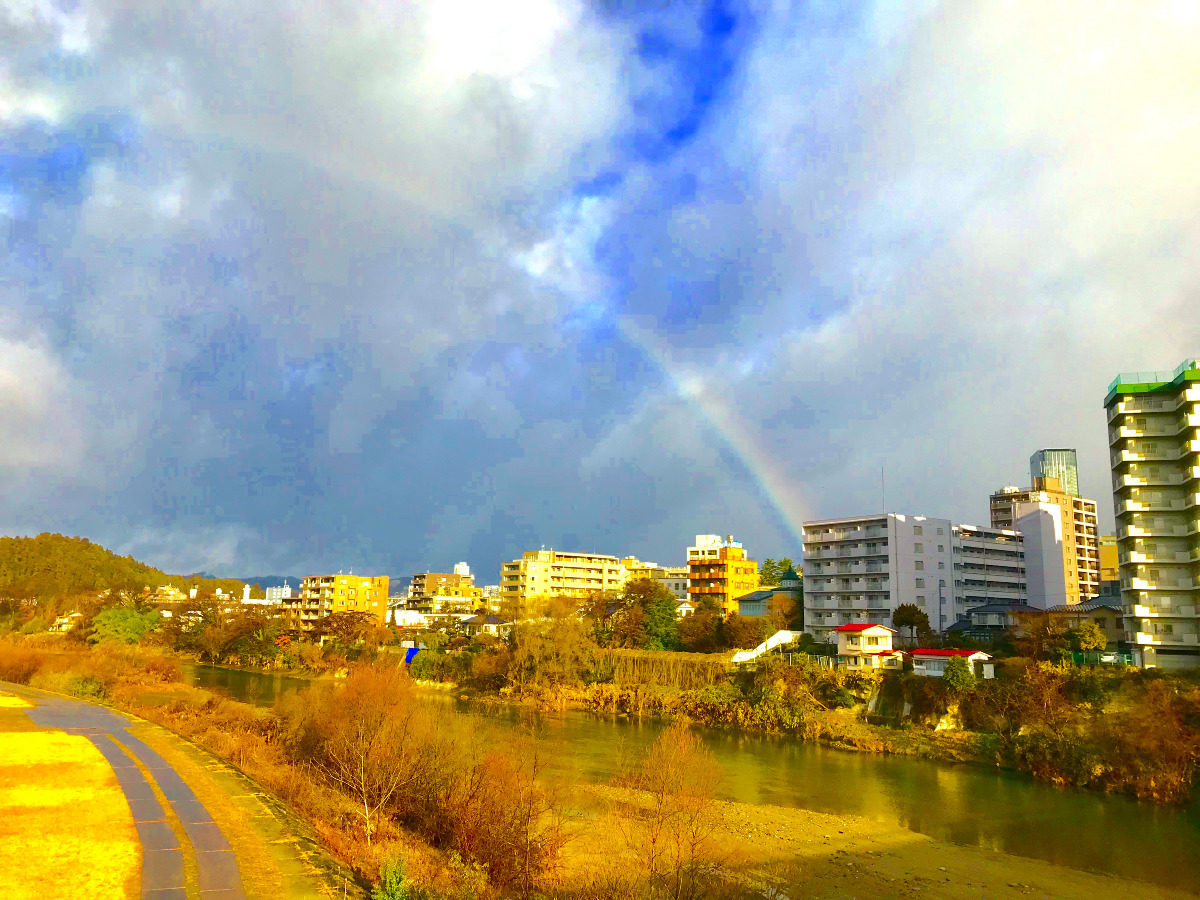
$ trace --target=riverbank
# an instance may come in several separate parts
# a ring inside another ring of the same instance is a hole
[[[1109,861],[1136,860],[1127,874],[1149,873],[1200,890],[1200,872],[1179,863],[1190,858],[1195,827],[1175,814],[1154,816],[1125,802],[1060,793],[1010,776],[979,777],[971,767],[947,768],[930,763],[882,762],[890,757],[816,751],[813,745],[756,737],[738,728],[705,734],[727,772],[721,803],[730,829],[726,843],[738,850],[727,871],[737,876],[728,896],[763,896],[756,884],[790,884],[787,896],[838,896],[857,854],[864,859],[860,880],[874,867],[871,885],[882,896],[907,896],[905,883],[926,883],[925,896],[967,896],[964,886],[986,883],[980,879],[947,882],[939,867],[959,858],[964,874],[986,865],[980,854],[1000,861],[985,877],[998,890],[1004,869],[1027,874],[1004,881],[1034,886],[1050,896],[1081,896],[1104,888],[1129,893],[1131,881],[1085,873],[1046,862],[954,844],[951,840],[997,847],[1016,845],[1023,853],[1073,861],[1075,866],[1107,868]],[[245,772],[311,822],[314,839],[370,874],[383,852],[401,852],[423,884],[442,884],[445,897],[456,882],[446,857],[401,830],[388,830],[382,849],[365,856],[362,836],[355,837],[354,812],[307,779],[295,780],[283,769],[272,769],[279,726],[270,711],[218,698],[211,692],[179,683],[164,673],[138,686],[133,678],[107,683],[114,703],[159,721],[209,750]],[[619,895],[597,890],[596,867],[628,851],[616,843],[620,833],[611,785],[614,757],[639,758],[662,730],[647,719],[555,714],[532,729],[521,720],[511,736],[504,721],[532,704],[488,702],[493,715],[470,728],[497,730],[490,743],[540,760],[549,792],[573,811],[561,865],[544,892],[547,897],[581,900]],[[205,677],[237,675],[233,693],[265,700],[279,687],[279,679],[242,670],[213,671],[203,666]],[[75,670],[48,673],[53,678],[86,690],[100,659],[85,651],[75,654]],[[461,692],[432,689],[446,711],[461,715]],[[758,747],[739,764],[721,748]],[[1139,891],[1147,896],[1181,896],[1170,889],[1149,887]],[[809,809],[786,808],[780,787]],[[579,755],[592,730],[604,740]],[[1099,855],[1073,852],[1090,844],[1101,848]],[[867,855],[895,847],[896,859]],[[830,806],[869,813],[827,812]],[[149,657],[145,662],[156,673],[163,667]],[[938,835],[937,839],[912,833],[914,828]],[[1023,888],[1013,888],[1010,896],[1031,895]],[[1037,836],[1043,823],[1050,829],[1042,841]],[[979,830],[963,835],[966,823]],[[802,770],[788,767],[807,759]],[[955,814],[942,822],[943,809]]]
[[[944,843],[892,824],[856,816],[827,814],[775,806],[720,802],[721,842],[727,849],[728,866],[745,886],[758,889],[759,896],[833,898],[862,897],[887,898],[1079,898],[1087,900],[1105,896],[1135,896],[1165,900],[1196,896],[1192,893],[1101,874],[1082,871],[993,851]],[[596,785],[588,789],[601,807],[643,802],[633,791]],[[611,848],[581,853],[577,863],[581,870],[611,864]]]

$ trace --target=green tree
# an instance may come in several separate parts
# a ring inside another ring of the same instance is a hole
[[[963,656],[953,656],[947,661],[943,677],[945,683],[957,693],[966,693],[972,691],[976,684],[976,677],[967,658]]]
[[[655,598],[643,607],[645,618],[643,626],[647,636],[646,649],[663,650],[675,650],[679,648],[678,619],[676,615],[677,602],[673,596]]]
[[[895,609],[892,616],[893,625],[897,628],[908,628],[910,632],[910,637],[915,640],[918,634],[922,636],[930,633],[931,629],[928,615],[913,604],[900,604]]]
[[[676,613],[678,602],[669,589],[659,581],[648,578],[635,578],[626,583],[620,595],[620,602],[625,612],[621,618],[626,621],[624,625],[617,625],[614,631],[621,631],[621,645],[660,650],[673,650],[679,647],[678,624]],[[641,610],[641,616],[631,615],[633,609]]]
[[[92,633],[88,640],[93,643],[104,643],[111,642],[129,644],[136,644],[152,629],[159,619],[159,615],[156,611],[142,612],[126,607],[111,607],[97,614],[92,621]]]
[[[772,558],[765,558],[759,566],[760,587],[772,587],[778,586],[783,570],[778,562]]]
[[[1072,648],[1084,652],[1104,650],[1107,646],[1107,638],[1103,630],[1094,622],[1086,622],[1069,633]]]

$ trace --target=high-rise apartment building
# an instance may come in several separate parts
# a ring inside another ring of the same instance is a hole
[[[990,495],[991,527],[1020,531],[1024,536],[1028,576],[1028,600],[1030,605],[1043,609],[1064,604],[1073,605],[1098,596],[1100,585],[1098,521],[1095,501],[1068,494],[1056,478],[1045,476],[1035,479],[1031,490],[1006,487]]]
[[[1035,452],[1030,459],[1031,483],[1036,483],[1037,479],[1054,478],[1058,480],[1063,491],[1071,496],[1080,497],[1079,486],[1077,456],[1076,449],[1043,449]]]
[[[524,552],[522,558],[502,564],[501,572],[500,599],[514,615],[528,612],[532,602],[538,599],[558,596],[585,597],[595,591],[618,590],[628,578],[628,572],[617,557],[590,553],[566,553],[549,550]]]
[[[389,576],[358,576],[337,574],[305,577],[301,582],[299,596],[282,599],[285,624],[292,629],[308,632],[314,630],[319,620],[335,613],[348,612],[364,612],[378,617],[381,623],[386,621]]]
[[[1200,457],[1200,360],[1188,359],[1173,371],[1122,373],[1109,386],[1105,401],[1109,432],[1122,602],[1126,632],[1136,644],[1141,665],[1168,668],[1200,667]]]
[[[757,561],[747,558],[743,546],[730,535],[723,539],[718,535],[696,535],[696,544],[687,550],[688,570],[688,599],[697,603],[707,599],[715,602],[725,614],[738,612],[737,598],[758,590],[759,578]]]
[[[803,523],[804,545],[803,566],[805,630],[819,640],[832,640],[837,626],[854,623],[891,624],[895,608],[909,603],[926,612],[934,630],[943,631],[958,620],[965,620],[971,607],[993,604],[1024,605],[1026,595],[1023,536],[1012,530],[952,524],[951,520],[893,514],[821,520]]]

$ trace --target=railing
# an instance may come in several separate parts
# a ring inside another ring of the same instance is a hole
[[[1090,666],[1112,665],[1133,666],[1132,654],[1106,651],[1094,651],[1092,652],[1071,652],[1071,659],[1074,665],[1081,666],[1085,665]]]

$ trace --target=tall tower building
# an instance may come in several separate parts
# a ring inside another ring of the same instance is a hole
[[[1079,489],[1077,455],[1075,449],[1042,449],[1034,453],[1030,459],[1031,484],[1042,478],[1054,478],[1058,480],[1063,491],[1070,496],[1080,497]]]
[[[1200,528],[1200,359],[1187,359],[1173,371],[1121,373],[1109,386],[1105,401],[1109,431],[1120,578],[1126,633],[1134,637],[1143,667],[1200,668]]]
[[[1055,477],[1037,477],[1029,490],[1006,486],[990,496],[991,527],[1020,531],[1025,537],[1029,604],[1039,608],[1078,604],[1098,596],[1100,587],[1099,542],[1096,502],[1067,493]]]

